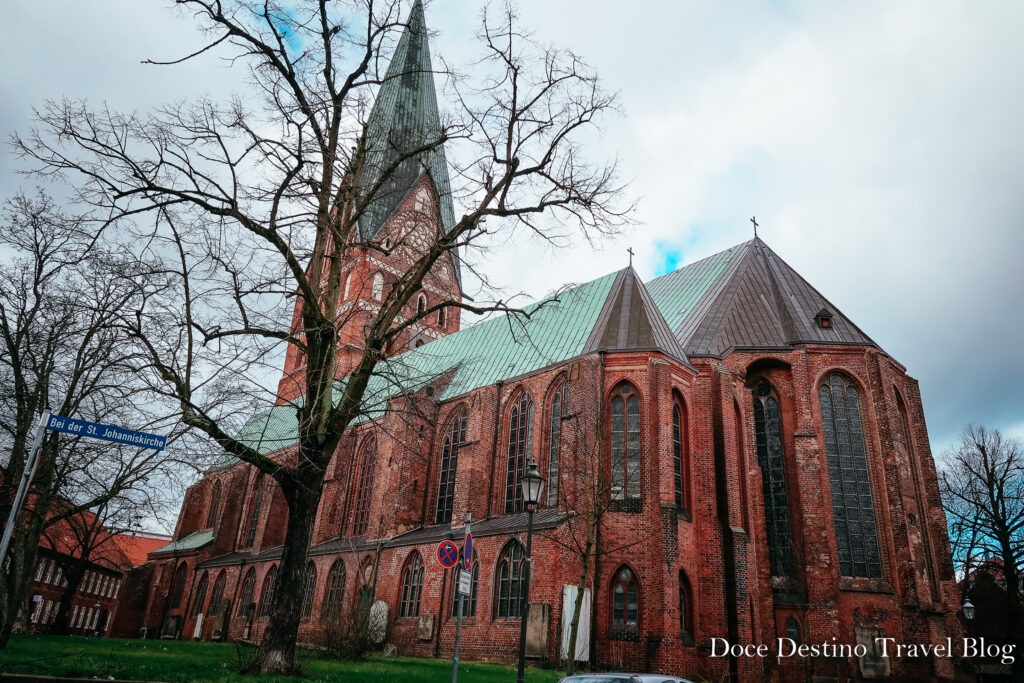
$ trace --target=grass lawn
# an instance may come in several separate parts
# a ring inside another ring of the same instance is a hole
[[[374,683],[435,683],[451,680],[451,660],[375,657],[363,662],[344,662],[307,656],[302,663],[307,678],[243,676],[237,673],[238,654],[234,644],[147,640],[93,639],[74,637],[13,635],[6,649],[0,650],[0,672],[104,679],[108,677],[137,680],[179,682],[201,681],[272,682],[346,681]],[[514,667],[472,662],[460,662],[459,683],[508,683],[516,680]],[[527,667],[527,683],[554,683],[561,675],[554,671],[534,670]]]

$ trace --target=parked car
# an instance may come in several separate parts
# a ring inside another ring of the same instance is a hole
[[[687,679],[660,674],[601,673],[592,673],[588,674],[580,674],[562,678],[558,683],[693,683]]]

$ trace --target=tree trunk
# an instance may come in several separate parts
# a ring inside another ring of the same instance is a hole
[[[567,675],[572,675],[576,670],[576,652],[578,637],[579,623],[589,572],[591,550],[593,545],[591,532],[588,528],[588,536],[581,559],[581,569],[577,588],[577,592],[570,624],[570,634],[565,667]],[[591,610],[593,611],[593,602]]]
[[[278,590],[273,608],[256,657],[251,666],[249,673],[274,673],[288,675],[296,673],[294,662],[296,643],[301,616],[309,549],[322,487],[322,472],[306,477],[311,481],[291,482],[282,487],[288,506],[287,527],[281,560],[278,569]]]
[[[74,595],[77,591],[85,572],[86,561],[73,561],[66,567],[62,567],[67,581],[67,585],[62,595],[57,614],[51,633],[58,635],[69,635],[71,627],[70,622],[70,614]]]

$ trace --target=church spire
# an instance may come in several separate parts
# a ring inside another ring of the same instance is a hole
[[[441,222],[447,231],[455,224],[448,169],[443,147],[436,144],[442,134],[422,0],[415,0],[369,117],[367,125],[366,155],[359,183],[359,202],[369,201],[359,223],[360,235],[365,241],[374,239],[422,174],[428,172],[438,195]],[[431,149],[405,158],[372,198],[366,196],[380,180],[382,174],[404,156],[424,146]]]

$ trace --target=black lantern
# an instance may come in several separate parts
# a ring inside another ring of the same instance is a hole
[[[538,469],[536,463],[531,460],[527,467],[527,471],[521,478],[520,483],[522,491],[523,500],[527,506],[535,506],[539,504],[544,486],[545,482],[544,478],[538,474]]]
[[[970,602],[969,598],[965,598],[962,608],[964,615],[967,620],[973,620],[975,613],[975,606]]]

